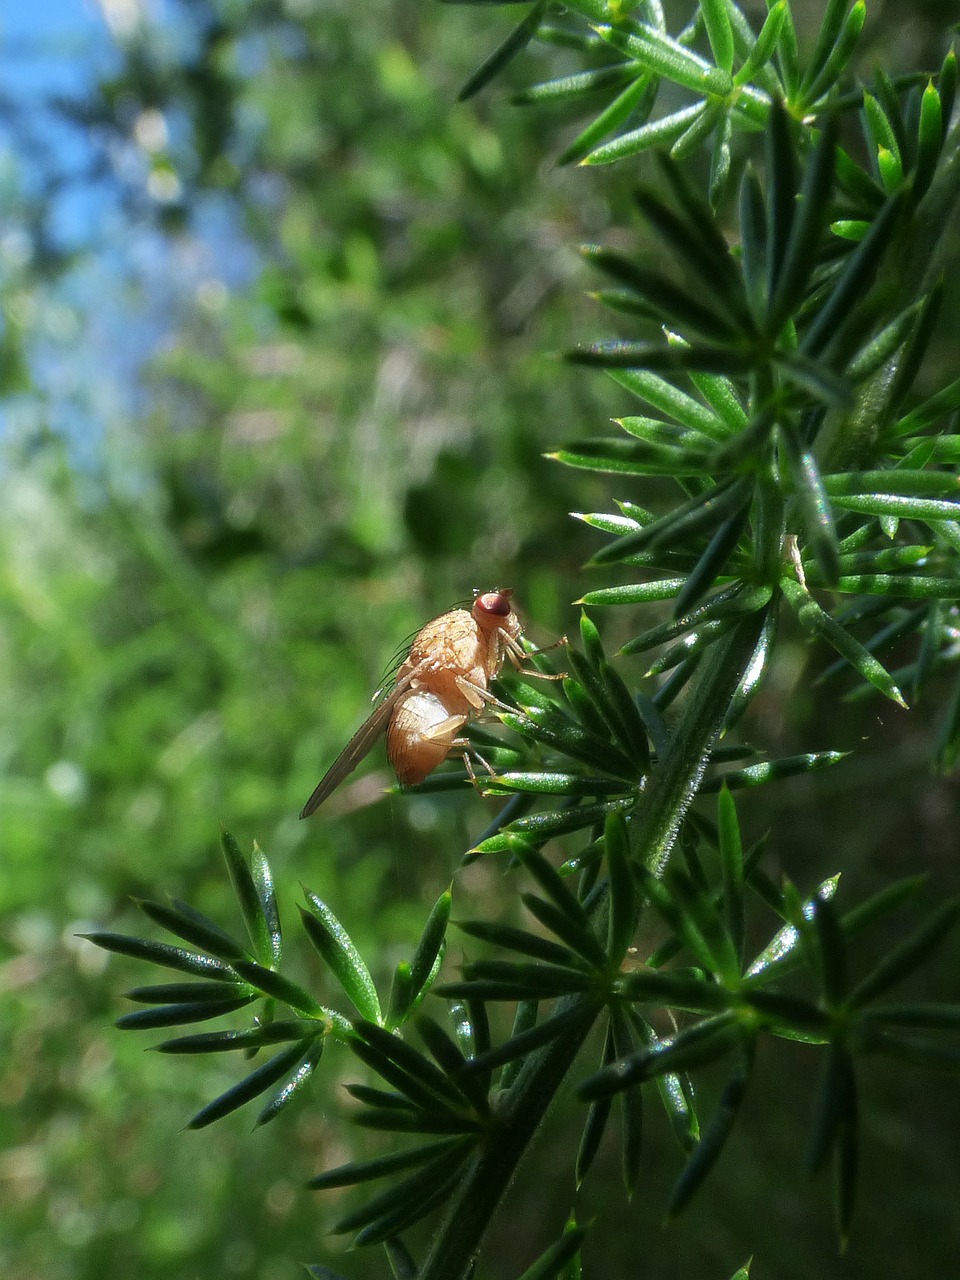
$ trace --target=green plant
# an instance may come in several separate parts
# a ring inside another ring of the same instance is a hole
[[[261,1124],[296,1098],[330,1039],[349,1046],[381,1082],[350,1087],[366,1127],[416,1136],[415,1145],[319,1175],[315,1188],[388,1181],[338,1226],[386,1247],[395,1275],[448,1280],[470,1275],[492,1215],[573,1066],[594,1055],[575,1083],[584,1108],[574,1178],[584,1182],[619,1098],[623,1177],[628,1194],[638,1183],[643,1096],[655,1090],[686,1158],[668,1207],[679,1214],[716,1162],[739,1114],[760,1042],[796,1041],[818,1049],[822,1072],[807,1141],[810,1169],[834,1162],[837,1230],[845,1242],[853,1213],[859,1154],[859,1083],[871,1056],[954,1069],[960,1005],[889,1001],[886,994],[941,945],[960,914],[957,900],[942,902],[882,955],[870,957],[868,928],[916,896],[923,881],[914,875],[847,906],[839,876],[801,888],[764,870],[762,843],[744,850],[733,792],[838,764],[839,751],[774,759],[722,740],[747,711],[792,624],[831,647],[864,688],[902,707],[957,658],[952,603],[960,594],[956,415],[960,380],[920,389],[944,300],[940,253],[960,189],[960,129],[951,123],[958,70],[951,51],[934,75],[875,73],[867,91],[848,79],[866,6],[830,0],[811,52],[801,53],[788,0],[771,5],[757,34],[733,0],[705,0],[675,38],[655,0],[629,10],[597,0],[554,11],[537,2],[467,85],[477,93],[534,39],[562,48],[576,69],[518,93],[521,103],[611,97],[560,157],[592,166],[654,152],[635,200],[659,260],[592,245],[585,257],[613,282],[597,296],[641,336],[593,343],[570,358],[607,371],[644,413],[619,419],[622,435],[578,441],[556,450],[559,463],[629,483],[655,477],[654,511],[631,501],[580,518],[607,538],[592,561],[630,579],[585,591],[582,604],[635,617],[636,606],[671,600],[672,614],[622,643],[620,656],[657,653],[638,689],[611,659],[588,613],[559,694],[515,675],[503,681],[510,746],[477,732],[496,773],[482,789],[509,799],[494,827],[467,855],[508,861],[532,927],[488,919],[458,921],[459,931],[491,951],[454,978],[441,974],[451,895],[438,899],[411,960],[398,964],[389,996],[381,1000],[366,964],[328,905],[307,891],[303,928],[353,1008],[331,1010],[283,973],[272,875],[258,850],[251,871],[229,835],[223,845],[250,939],[242,943],[185,904],[143,904],[149,917],[179,939],[175,945],[99,933],[94,941],[196,978],[130,992],[149,1008],[120,1020],[127,1029],[189,1025],[261,1002],[254,1023],[237,1030],[180,1035],[160,1046],[167,1053],[276,1052],[190,1122],[199,1128],[265,1093]],[[572,1225],[526,1275],[574,1275],[585,1228]],[[718,1105],[701,1119],[692,1083],[705,1066],[726,1071]],[[419,1266],[401,1238],[417,1221],[443,1213]],[[956,697],[938,747],[940,763],[953,765],[960,745]],[[664,81],[694,101],[657,114]],[[462,788],[465,774],[450,770],[423,785]],[[559,870],[542,852],[555,839],[564,849]],[[895,671],[882,660],[894,647],[909,656]],[[513,1010],[511,1030],[495,1035],[503,1005]]]

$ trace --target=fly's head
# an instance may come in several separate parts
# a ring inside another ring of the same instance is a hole
[[[485,632],[503,631],[513,640],[518,639],[521,633],[520,621],[513,609],[511,601],[513,591],[507,587],[496,590],[480,593],[476,597],[472,609],[472,615],[479,628]]]

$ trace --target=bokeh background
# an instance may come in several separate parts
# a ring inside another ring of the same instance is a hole
[[[237,1078],[237,1063],[163,1059],[110,1027],[145,970],[95,951],[75,937],[90,926],[139,931],[133,899],[171,891],[235,925],[217,845],[219,819],[248,847],[255,837],[272,858],[295,972],[333,1000],[294,925],[298,880],[331,902],[382,979],[411,945],[432,902],[493,810],[474,794],[382,798],[389,774],[378,754],[311,824],[295,818],[320,773],[356,725],[401,639],[476,586],[512,584],[535,640],[573,629],[592,535],[566,513],[610,508],[609,485],[559,468],[542,455],[564,439],[591,434],[624,407],[611,383],[560,364],[551,354],[611,330],[592,305],[575,247],[585,239],[637,243],[629,195],[638,170],[560,171],[549,162],[576,127],[568,113],[512,107],[503,89],[458,106],[457,89],[511,25],[510,11],[383,0],[352,6],[324,0],[1,0],[0,10],[0,1248],[8,1280],[283,1279],[322,1259],[352,1278],[387,1274],[381,1256],[352,1254],[326,1232],[344,1204],[303,1190],[310,1174],[377,1147],[347,1124],[342,1083],[358,1073],[346,1055],[328,1054],[309,1099],[257,1134],[243,1111],[203,1134],[179,1132],[191,1113]],[[826,1184],[810,1184],[801,1166],[813,1058],[798,1046],[764,1061],[744,1122],[707,1189],[680,1223],[664,1231],[660,1219],[679,1156],[651,1114],[646,1182],[624,1207],[613,1149],[580,1199],[581,1216],[601,1215],[586,1257],[595,1280],[726,1277],[752,1253],[755,1277],[951,1277],[960,1265],[960,1107],[952,1081],[875,1069],[864,1083],[864,1183],[850,1252],[836,1256]],[[743,801],[748,835],[770,834],[770,859],[807,889],[843,866],[849,902],[905,873],[930,871],[929,901],[957,888],[957,783],[929,766],[949,683],[908,717],[870,701],[838,705],[842,683],[816,688],[810,676],[829,659],[790,644],[746,731],[771,751],[857,748],[840,769]],[[555,1114],[499,1228],[486,1276],[515,1276],[557,1229],[568,1197],[572,1108]],[[939,66],[957,3],[871,4],[864,58],[899,70]],[[457,879],[460,914],[511,912],[512,883],[485,863]],[[926,379],[955,378],[958,314],[954,303]],[[927,977],[927,995],[955,1000],[958,947]],[[544,76],[564,53],[535,52],[510,73],[506,89]],[[633,632],[635,618],[603,619],[612,646]],[[808,31],[823,6],[796,6]]]

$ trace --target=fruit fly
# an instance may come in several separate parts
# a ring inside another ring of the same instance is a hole
[[[469,770],[469,741],[459,733],[488,704],[498,702],[489,689],[508,658],[519,671],[528,655],[520,643],[521,625],[511,603],[512,590],[502,589],[477,594],[471,610],[458,608],[436,617],[419,631],[397,673],[394,687],[352,738],[319,783],[300,813],[301,819],[310,816],[371,749],[382,732],[386,733],[388,757],[401,785],[418,784],[453,752],[462,751]],[[549,679],[564,678],[527,669],[529,674]]]

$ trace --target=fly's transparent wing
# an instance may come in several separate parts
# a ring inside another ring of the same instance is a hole
[[[391,714],[397,702],[410,688],[424,664],[420,664],[400,680],[393,689],[352,737],[320,781],[298,816],[302,819],[311,816],[344,779],[349,775],[372,748],[381,734],[385,731]]]

